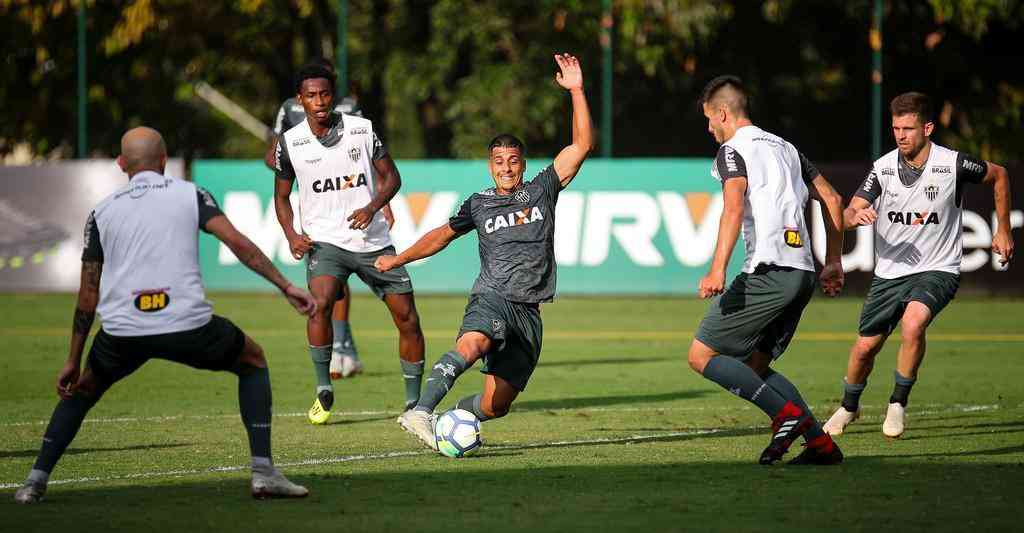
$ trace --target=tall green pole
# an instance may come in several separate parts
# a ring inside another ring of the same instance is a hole
[[[337,44],[336,48],[337,72],[337,86],[341,96],[347,96],[349,93],[347,69],[347,0],[338,0]]]
[[[77,132],[77,158],[85,158],[87,153],[87,103],[86,80],[86,21],[85,0],[79,0],[77,12],[77,57],[78,61],[77,84],[78,109]]]
[[[602,27],[600,41],[603,52],[602,81],[602,122],[601,131],[602,157],[607,158],[612,157],[613,130],[612,103],[613,58],[612,37],[613,23],[612,0],[603,0]]]
[[[877,159],[881,154],[882,118],[883,113],[882,108],[882,48],[883,0],[875,0],[872,29],[870,33],[869,41],[872,49],[872,120],[871,153],[872,159]]]

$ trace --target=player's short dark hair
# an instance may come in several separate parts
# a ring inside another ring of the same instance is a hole
[[[336,72],[335,66],[332,61],[322,56],[318,56],[311,59],[306,65],[313,65],[322,67],[327,69],[332,72]]]
[[[488,146],[488,154],[490,154],[493,149],[497,147],[518,148],[523,155],[525,155],[525,144],[518,138],[512,134],[504,133],[498,135],[491,140]]]
[[[918,92],[907,92],[897,96],[890,102],[890,109],[892,116],[896,117],[911,114],[917,114],[921,120],[922,124],[934,121],[933,111],[931,100],[926,94]]]
[[[721,89],[729,87],[737,98],[731,99],[727,103],[733,113],[746,116],[748,113],[748,107],[749,103],[746,89],[741,79],[734,75],[720,75],[709,81],[704,88],[698,102],[698,106],[703,112],[703,107],[714,99]]]
[[[298,72],[295,78],[295,89],[296,93],[301,93],[303,82],[308,79],[318,79],[322,78],[328,80],[332,93],[335,89],[335,74],[332,70],[320,65],[309,63],[301,68]]]

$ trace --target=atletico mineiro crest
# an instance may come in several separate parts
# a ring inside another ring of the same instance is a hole
[[[358,162],[361,156],[361,149],[358,147],[353,147],[349,152],[350,158],[351,158],[353,162]]]
[[[934,184],[930,184],[925,187],[924,191],[926,196],[930,201],[934,201],[938,195],[939,191],[939,187]]]
[[[528,191],[524,188],[516,192],[513,197],[516,201],[521,203],[525,203],[530,201],[530,196]]]

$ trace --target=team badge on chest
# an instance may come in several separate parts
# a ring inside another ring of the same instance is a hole
[[[521,203],[525,203],[530,201],[530,196],[528,191],[524,188],[516,192],[513,196],[514,200]]]
[[[350,159],[354,162],[358,162],[361,157],[361,150],[358,146],[352,148],[349,152]]]
[[[937,197],[939,193],[939,186],[935,184],[929,184],[924,188],[924,192],[929,201],[934,201]]]

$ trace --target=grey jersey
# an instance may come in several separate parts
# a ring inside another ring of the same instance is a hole
[[[497,195],[494,188],[471,195],[462,205],[458,213],[450,219],[449,225],[456,232],[463,233],[476,229],[478,234],[480,261],[480,273],[472,289],[472,293],[497,293],[512,302],[537,303],[553,301],[556,285],[556,269],[554,250],[555,208],[561,186],[560,180],[552,165],[548,167],[512,195]]]

